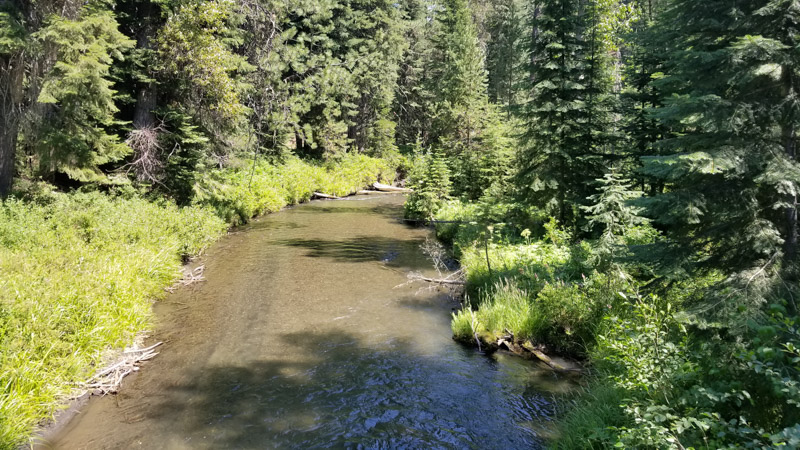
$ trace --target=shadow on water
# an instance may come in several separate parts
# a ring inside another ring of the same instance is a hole
[[[307,249],[305,256],[315,258],[328,258],[340,263],[359,263],[373,261],[382,262],[394,267],[401,267],[409,269],[421,269],[429,267],[430,263],[424,259],[418,257],[419,248],[425,239],[405,240],[375,236],[358,236],[340,240],[314,239],[290,239],[277,242],[276,244]]]
[[[356,202],[365,200],[348,200],[346,199],[342,201],[332,202],[323,202],[331,205],[322,206],[321,203],[312,204],[311,207],[293,209],[292,212],[298,214],[343,214],[378,215],[390,218],[397,218],[402,219],[402,209],[398,210],[396,206],[391,204],[387,205],[379,205],[366,208],[359,205],[349,206],[348,203]]]
[[[148,420],[167,421],[183,414],[182,428],[174,430],[188,446],[194,441],[202,446],[239,448],[274,447],[338,447],[380,448],[393,447],[432,448],[529,448],[541,446],[529,423],[545,421],[552,413],[552,404],[538,393],[521,391],[509,387],[508,376],[496,362],[473,353],[475,357],[447,359],[418,356],[404,340],[393,340],[387,348],[378,349],[361,344],[357,336],[344,332],[334,331],[314,334],[287,333],[281,338],[304,357],[302,362],[262,361],[241,366],[207,368],[188,377],[189,381],[168,390],[161,405],[150,409]],[[474,389],[477,377],[484,378],[481,389]],[[350,363],[341,364],[344,357]]]

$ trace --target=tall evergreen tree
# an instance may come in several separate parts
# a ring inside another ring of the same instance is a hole
[[[796,82],[800,65],[796,54],[800,9],[795,3],[765,0],[732,4],[724,1],[695,2],[680,0],[673,3],[663,16],[663,47],[671,49],[665,67],[667,75],[655,85],[664,95],[655,116],[674,133],[657,144],[662,155],[644,158],[644,173],[662,182],[668,189],[648,200],[649,212],[659,223],[669,227],[671,240],[664,244],[672,257],[661,262],[672,261],[684,269],[718,269],[734,273],[779,260],[778,254],[788,263],[795,262],[797,234],[796,194],[800,180],[800,170],[796,158],[796,132],[800,118]]]
[[[432,126],[434,135],[449,141],[451,152],[460,152],[460,145],[469,147],[478,124],[482,108],[487,104],[486,89],[486,74],[484,66],[484,55],[478,44],[477,32],[466,0],[447,0],[442,3],[442,11],[435,16],[439,27],[433,41],[434,49],[432,53],[431,70],[429,81],[432,85],[427,88],[436,93],[435,101],[436,105],[435,117]]]
[[[488,94],[491,101],[504,107],[507,113],[514,111],[521,101],[520,95],[523,58],[523,34],[524,4],[519,0],[499,0],[494,3],[488,23],[490,37],[487,47]]]
[[[579,207],[585,204],[593,189],[587,180],[601,178],[603,171],[603,161],[607,158],[608,130],[611,121],[609,63],[604,51],[605,36],[600,21],[602,9],[595,0],[583,5],[565,0],[548,0],[536,3],[531,12],[532,39],[530,43],[530,99],[525,111],[528,127],[525,149],[519,155],[519,182],[523,199],[553,214],[564,224],[575,225],[579,217]]]

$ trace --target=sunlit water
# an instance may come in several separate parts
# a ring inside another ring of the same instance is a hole
[[[178,290],[156,306],[157,324],[152,342],[164,340],[160,355],[126,380],[120,394],[94,400],[45,447],[66,448],[137,448],[156,449],[251,448],[535,448],[543,445],[542,433],[554,413],[553,394],[569,389],[570,383],[527,361],[500,353],[488,356],[451,340],[450,312],[456,305],[441,292],[405,283],[411,270],[433,275],[432,266],[419,248],[430,232],[401,224],[403,196],[381,196],[312,203],[267,216],[221,240],[203,259],[207,281]]]

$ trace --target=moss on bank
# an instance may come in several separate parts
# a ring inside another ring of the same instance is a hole
[[[28,440],[38,422],[50,416],[97,368],[106,352],[129,345],[137,333],[150,327],[152,301],[163,297],[165,288],[178,278],[184,257],[198,254],[225,232],[228,226],[245,222],[252,217],[309,199],[315,190],[345,196],[377,180],[392,181],[394,170],[387,162],[362,156],[348,156],[336,163],[317,166],[292,157],[281,167],[259,162],[251,172],[250,167],[213,171],[198,186],[193,206],[179,207],[168,201],[149,201],[137,196],[110,195],[97,192],[38,194],[35,200],[10,199],[0,206],[0,448],[13,448]]]

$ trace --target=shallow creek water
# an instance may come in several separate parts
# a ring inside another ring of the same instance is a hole
[[[488,356],[451,340],[450,311],[456,306],[444,293],[404,284],[410,271],[435,274],[420,248],[430,231],[401,224],[403,196],[389,195],[308,203],[260,219],[222,239],[203,257],[206,281],[180,289],[156,305],[156,327],[151,342],[164,341],[160,354],[137,374],[128,377],[118,395],[94,399],[43,448],[74,449],[129,448],[159,449],[352,447],[357,448],[540,448],[554,408],[554,394],[570,389],[571,383],[530,362],[501,352]]]

